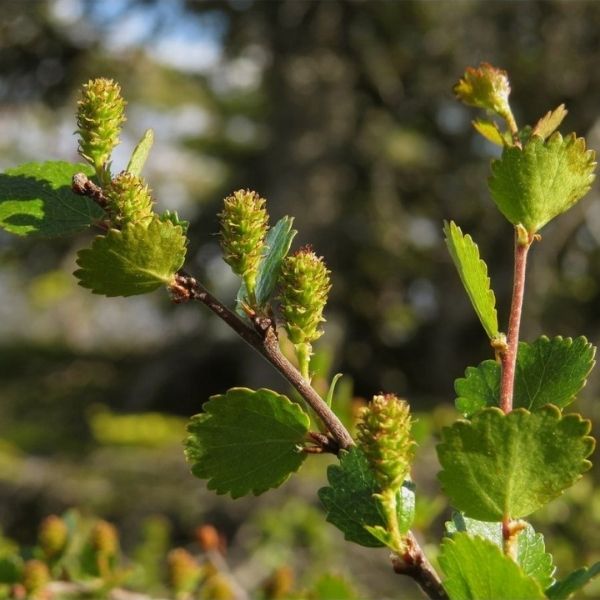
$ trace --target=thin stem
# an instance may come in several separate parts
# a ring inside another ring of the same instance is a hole
[[[272,321],[269,317],[257,316],[254,320],[254,328],[250,327],[192,277],[180,271],[175,277],[175,282],[169,287],[175,301],[182,302],[190,299],[200,301],[227,324],[247,343],[255,349],[272,364],[297,391],[323,422],[331,434],[339,444],[340,449],[346,449],[355,444],[352,437],[336,415],[302,375],[280,351],[276,332]]]
[[[431,600],[448,600],[448,596],[437,573],[427,559],[416,539],[410,531],[407,536],[407,549],[402,555],[392,554],[391,559],[393,567],[395,572],[413,578]]]
[[[500,407],[506,414],[512,410],[516,361],[518,348],[520,325],[525,285],[527,257],[533,239],[532,235],[526,234],[526,240],[520,230],[515,231],[515,256],[513,289],[506,348],[501,354],[501,360],[502,372],[500,394]]]

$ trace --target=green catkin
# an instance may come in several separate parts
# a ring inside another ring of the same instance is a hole
[[[153,212],[153,202],[150,190],[141,178],[126,171],[123,171],[113,179],[106,188],[105,192],[108,199],[108,207],[111,218],[115,221],[115,225],[122,226],[128,223],[141,223],[148,224],[152,218]]]

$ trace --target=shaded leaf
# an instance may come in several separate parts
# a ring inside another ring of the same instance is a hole
[[[73,233],[88,227],[95,221],[101,218],[104,214],[101,208],[89,198],[74,194],[71,189],[73,175],[81,171],[91,178],[95,171],[87,165],[70,163],[61,161],[39,163],[27,163],[0,174],[0,227],[13,234],[22,235],[34,234],[49,237]]]
[[[154,133],[152,129],[147,129],[139,142],[133,151],[126,170],[130,173],[139,177],[144,166],[154,141]]]
[[[451,600],[497,600],[501,598],[515,600],[544,600],[545,596],[538,582],[523,572],[521,568],[494,543],[482,537],[470,535],[466,533],[457,533],[451,538],[445,538],[442,543],[439,558],[439,564],[445,576],[443,584]]]
[[[536,232],[552,219],[567,210],[589,191],[591,184],[594,179],[595,161],[595,152],[586,149],[585,140],[572,134],[564,138],[557,131],[546,142],[538,136],[533,136],[524,144],[522,149],[516,146],[504,148],[501,159],[492,162],[492,175],[489,182],[490,190],[495,203],[504,216],[514,225],[522,224],[529,233]]]
[[[552,111],[550,111],[539,120],[534,127],[531,134],[540,137],[544,140],[552,134],[560,125],[566,116],[568,112],[566,109],[564,104],[562,104]]]
[[[590,567],[584,567],[573,572],[563,579],[557,582],[546,590],[546,595],[549,600],[565,600],[582,588],[590,581],[600,573],[600,562],[597,562]]]
[[[523,409],[517,409],[505,415],[499,408],[486,408],[475,414],[472,421],[458,421],[442,431],[442,442],[436,447],[442,468],[439,478],[453,506],[472,518],[484,521],[501,521],[503,517],[518,518],[524,517],[555,498],[579,479],[582,473],[592,466],[586,458],[594,449],[594,439],[588,436],[591,423],[575,415],[562,416],[556,407],[546,406],[533,414]]]
[[[543,535],[536,532],[528,522],[525,529],[518,534],[516,549],[516,560],[524,573],[536,579],[544,589],[554,582],[553,574],[555,570],[551,555],[545,552],[545,548]],[[503,548],[502,527],[501,523],[475,520],[455,512],[450,522],[446,523],[446,532],[451,535],[458,532],[465,532],[473,536],[481,536],[497,545],[501,549]]]
[[[148,226],[141,223],[129,223],[120,230],[110,229],[106,235],[96,237],[91,247],[79,251],[77,262],[80,268],[75,273],[81,286],[92,290],[93,293],[109,296],[128,296],[147,293],[170,283],[174,275],[184,262],[186,250],[186,239],[180,227],[174,225],[170,222],[162,222],[155,216]]]
[[[308,415],[297,405],[284,396],[267,389],[252,390],[245,388],[232,388],[222,395],[214,396],[203,406],[205,412],[193,417],[188,426],[189,435],[185,443],[185,450],[193,475],[208,480],[208,488],[215,490],[219,494],[229,493],[235,498],[251,493],[258,495],[281,484],[300,467],[306,456],[301,450],[310,422]]]
[[[499,400],[501,367],[495,360],[485,360],[476,367],[467,367],[464,378],[455,379],[454,386],[457,397],[455,401],[456,408],[464,415],[469,417],[486,406],[498,406]]]
[[[385,521],[378,502],[374,495],[380,491],[365,455],[359,448],[353,447],[349,451],[341,453],[340,464],[328,466],[327,474],[329,486],[319,489],[319,497],[327,511],[327,520],[343,532],[345,539],[367,547],[379,547],[384,545],[383,541],[369,532],[366,528],[385,527]],[[397,502],[399,530],[405,534],[411,526],[414,516],[414,486],[407,480],[398,493]]]
[[[464,235],[459,227],[453,222],[446,222],[444,227],[445,239],[449,252],[457,269],[463,285],[480,320],[488,336],[492,339],[498,335],[498,322],[494,294],[491,289],[486,264],[480,257],[478,247],[473,241],[470,235]]]

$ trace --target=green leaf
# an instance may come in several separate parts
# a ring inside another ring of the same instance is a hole
[[[267,389],[254,391],[246,388],[232,388],[222,395],[214,396],[203,406],[205,413],[192,417],[188,427],[189,436],[186,441],[186,455],[194,475],[208,481],[208,487],[220,494],[230,493],[233,499],[251,493],[258,495],[281,484],[300,467],[306,456],[301,450],[310,422],[308,415],[297,405],[284,396]]]
[[[560,495],[567,488],[574,484],[591,465],[586,459],[594,449],[594,439],[588,436],[591,423],[575,415],[562,416],[555,406],[546,406],[533,413],[518,408],[506,415],[498,408],[488,408],[476,413],[471,421],[458,421],[442,431],[442,443],[436,447],[442,468],[439,478],[453,506],[472,518],[484,521],[500,521],[506,516],[514,519],[524,517]]]
[[[327,472],[329,487],[320,488],[318,495],[327,511],[327,520],[344,533],[345,539],[367,547],[379,547],[384,545],[383,541],[368,531],[366,527],[372,528],[381,527],[385,529],[385,521],[379,506],[379,501],[373,496],[380,491],[365,455],[359,448],[354,447],[340,455],[340,464],[329,466]],[[401,533],[406,533],[411,526],[414,516],[414,486],[407,480],[398,492],[397,503],[398,522]]]
[[[457,533],[451,538],[445,538],[442,543],[439,564],[445,576],[443,584],[451,600],[497,600],[501,599],[520,600],[544,600],[545,596],[538,582],[523,572],[520,567],[493,542],[478,536],[473,537],[466,533]]]
[[[258,269],[255,292],[257,305],[263,308],[267,305],[274,290],[278,277],[282,261],[289,251],[292,242],[298,231],[292,229],[293,217],[284,216],[267,233],[263,255]],[[241,303],[247,302],[247,292],[245,284],[242,284],[237,296],[238,313],[245,314],[240,308]]]
[[[565,600],[588,583],[592,579],[600,573],[600,562],[597,562],[590,567],[584,567],[573,572],[563,579],[557,582],[546,590],[546,595],[549,600]]]
[[[583,335],[574,339],[558,336],[552,339],[542,336],[531,344],[524,342],[519,343],[516,371],[514,399],[513,404],[515,408],[520,407],[535,410],[546,404],[553,404],[562,409],[571,403],[584,385],[594,365],[595,348]],[[464,378],[455,380],[455,390],[457,394],[456,407],[466,416],[470,416],[485,406],[497,406],[499,399],[501,368],[496,361],[488,360],[483,362],[477,367],[468,367]]]
[[[90,248],[81,250],[78,254],[77,264],[81,267],[75,273],[81,286],[91,289],[93,293],[109,296],[128,296],[147,293],[171,282],[174,275],[184,262],[186,250],[186,239],[180,227],[176,226],[169,222],[164,222],[155,217],[147,226],[141,223],[129,223],[121,230],[110,229],[106,235],[97,237]]]
[[[317,580],[308,596],[310,600],[358,600],[359,596],[351,584],[344,578],[338,575],[328,573],[323,575]]]
[[[132,174],[139,177],[144,166],[154,141],[154,133],[152,129],[147,129],[139,142],[133,151],[126,170]]]
[[[508,143],[496,123],[487,121],[475,120],[472,123],[476,131],[490,142],[502,147],[507,144],[510,145],[510,135]]]
[[[536,579],[544,589],[554,582],[553,574],[555,570],[551,555],[545,552],[545,548],[543,535],[536,532],[528,522],[525,528],[518,534],[516,550],[516,560],[524,573]],[[473,536],[480,536],[494,543],[501,549],[503,548],[502,527],[501,523],[480,521],[465,516],[461,513],[454,512],[451,522],[446,523],[447,534],[452,535],[458,532],[465,532]]]
[[[568,113],[563,103],[555,109],[549,112],[537,122],[533,129],[531,134],[539,137],[544,140],[550,136],[560,125]]]
[[[480,259],[479,251],[477,246],[469,235],[464,235],[459,227],[453,222],[446,222],[444,228],[448,249],[472,304],[487,334],[491,339],[498,336],[498,322],[494,294],[490,287],[490,280],[488,276],[487,267],[484,261]]]
[[[0,174],[0,227],[13,234],[22,235],[34,234],[49,237],[73,233],[88,227],[96,220],[101,218],[104,214],[101,208],[89,198],[74,194],[71,189],[72,176],[81,171],[89,177],[93,176],[94,170],[86,165],[55,161],[51,162],[24,164]]]
[[[522,149],[516,146],[505,148],[500,159],[492,162],[492,174],[489,185],[492,196],[499,209],[508,220],[515,225],[522,224],[529,233],[536,232],[552,219],[567,210],[587,193],[594,179],[595,153],[586,149],[585,140],[572,134],[564,138],[557,131],[546,142],[538,136],[532,136],[524,145]]]
[[[0,584],[6,584],[11,585],[20,582],[22,578],[23,562],[19,555],[10,555],[0,556]]]
[[[168,221],[177,226],[181,227],[183,233],[186,234],[188,230],[189,226],[189,222],[181,219],[176,211],[165,210],[162,214],[159,215],[159,219],[164,222]]]

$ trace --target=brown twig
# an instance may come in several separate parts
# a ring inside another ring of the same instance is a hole
[[[392,554],[391,557],[392,565],[396,573],[408,576],[415,580],[425,593],[432,600],[448,600],[448,596],[437,573],[427,559],[417,540],[410,531],[407,537],[407,549],[402,555]]]
[[[180,271],[169,288],[174,302],[184,302],[190,300],[200,301],[227,324],[247,343],[255,349],[272,364],[297,391],[322,421],[339,445],[339,449],[346,449],[354,445],[351,435],[328,405],[303,377],[297,369],[280,351],[274,324],[272,318],[258,315],[252,319],[253,327],[247,324],[239,317],[215,297],[191,276],[184,272]]]

